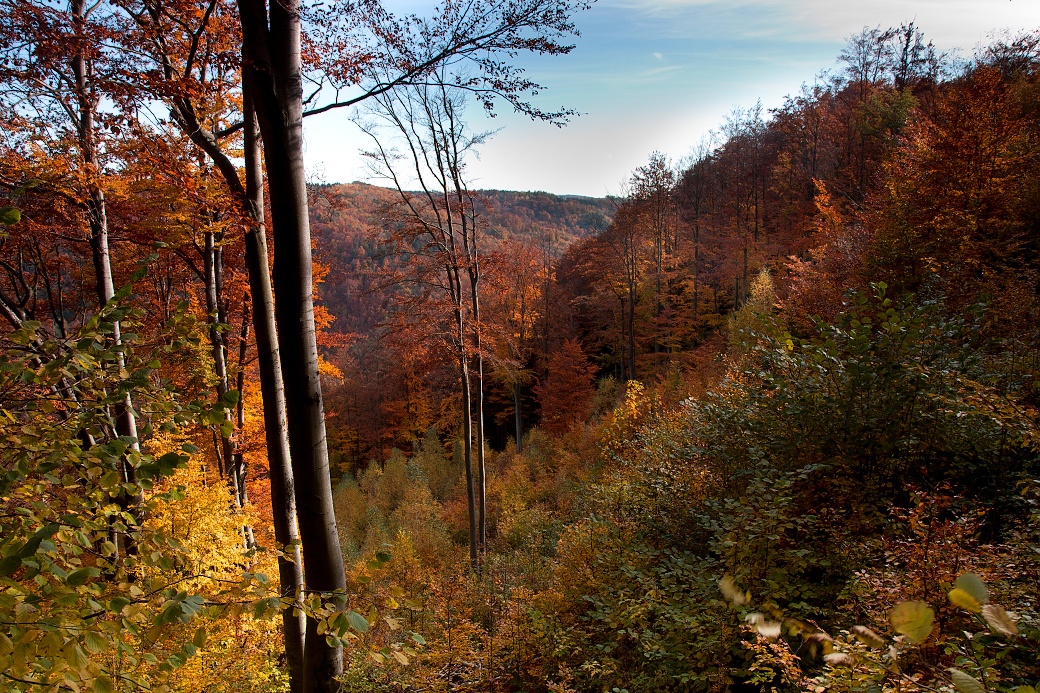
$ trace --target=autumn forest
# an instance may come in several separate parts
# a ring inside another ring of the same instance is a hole
[[[652,151],[609,198],[478,189],[470,168],[489,140],[472,115],[508,112],[563,128],[580,113],[542,108],[521,57],[562,58],[581,44],[575,18],[597,6],[570,0],[443,1],[424,14],[395,14],[375,0],[310,3],[257,0],[0,0],[0,691],[292,693],[462,691],[606,692],[1036,693],[1040,672],[1040,32],[1004,35],[964,56],[940,51],[914,22],[852,34],[831,69],[771,108],[745,103],[677,160]],[[315,183],[305,165],[304,119],[331,111],[365,135],[366,182]]]

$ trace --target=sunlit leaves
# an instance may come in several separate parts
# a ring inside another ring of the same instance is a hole
[[[899,604],[893,608],[889,615],[889,620],[894,630],[918,644],[924,642],[932,630],[934,618],[934,611],[927,603],[920,601],[907,601]]]
[[[973,573],[965,573],[956,580],[954,587],[949,593],[949,600],[954,604],[974,613],[979,613],[989,597],[987,588],[983,581]]]

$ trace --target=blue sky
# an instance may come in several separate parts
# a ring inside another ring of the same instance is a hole
[[[571,107],[583,114],[561,129],[504,112],[490,122],[474,109],[474,130],[500,129],[470,166],[474,187],[600,196],[618,193],[625,178],[656,149],[677,160],[685,155],[736,107],[751,107],[760,98],[765,109],[776,107],[825,69],[832,69],[846,38],[867,26],[892,27],[913,20],[940,49],[969,57],[978,45],[987,43],[994,32],[1040,29],[1040,0],[758,0],[600,0],[576,19],[581,34],[571,55],[552,58],[525,58],[521,64],[533,79],[547,86],[536,102],[547,108]],[[307,122],[307,163],[313,179],[328,182],[364,181],[367,175],[356,152],[367,145],[343,112],[315,117]],[[407,0],[408,10],[422,12],[421,1]]]

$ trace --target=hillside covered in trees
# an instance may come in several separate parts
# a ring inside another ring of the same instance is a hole
[[[679,163],[652,152],[615,200],[469,189],[466,164],[483,142],[462,120],[467,97],[556,123],[571,115],[532,107],[533,84],[508,62],[518,52],[567,53],[574,2],[445,3],[430,17],[394,17],[374,4],[351,4],[346,18],[296,12],[294,3],[0,3],[0,247],[0,691],[119,691],[513,691],[646,693],[650,691],[1036,692],[1040,670],[1040,33],[998,39],[966,60],[938,54],[915,25],[866,30],[850,39],[835,71],[773,109],[739,108]],[[370,162],[388,185],[305,185],[300,134],[305,113],[361,103],[369,108]],[[335,102],[310,102],[300,85],[320,84]]]

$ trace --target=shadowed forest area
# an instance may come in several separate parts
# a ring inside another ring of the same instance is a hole
[[[336,17],[291,3],[156,1],[58,5],[0,0],[0,462],[0,691],[36,691],[325,691],[741,692],[746,691],[1036,693],[1040,670],[1040,33],[1005,37],[963,59],[939,53],[916,25],[867,30],[849,39],[836,68],[787,98],[779,109],[737,108],[679,162],[651,152],[616,198],[470,189],[466,166],[489,138],[466,125],[467,103],[510,109],[559,125],[575,114],[530,105],[537,86],[510,63],[517,53],[566,54],[581,3],[545,0],[441,4],[430,17],[392,15],[375,3],[348,3]],[[307,114],[358,106],[353,120],[370,138],[371,183],[309,185],[303,169],[302,122]]]

